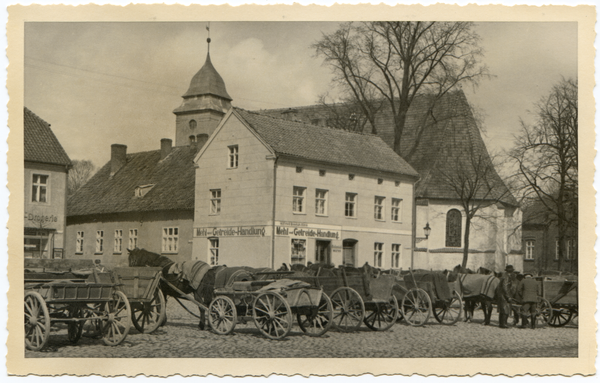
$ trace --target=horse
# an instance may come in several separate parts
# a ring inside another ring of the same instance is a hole
[[[465,322],[470,322],[473,316],[476,305],[480,304],[484,314],[484,325],[489,325],[491,320],[492,311],[493,309],[492,305],[499,293],[500,283],[500,279],[493,275],[488,275],[473,273],[458,273],[453,271],[448,273],[448,281],[450,282],[458,280],[462,292],[465,311]]]

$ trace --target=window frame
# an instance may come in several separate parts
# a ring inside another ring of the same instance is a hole
[[[121,254],[122,252],[123,231],[122,229],[115,229],[113,245],[113,253],[117,254]]]
[[[391,249],[391,268],[394,269],[399,269],[400,267],[400,261],[402,257],[402,248],[401,244],[399,244],[393,243]]]
[[[397,198],[392,198],[391,201],[391,221],[393,222],[402,223],[402,215],[403,199]],[[395,206],[395,202],[399,203],[397,204],[399,205]],[[396,215],[393,214],[396,213]]]
[[[228,164],[227,168],[230,169],[237,169],[239,165],[239,145],[235,144],[237,145],[229,145],[228,148]]]
[[[463,240],[462,236],[463,234],[462,221],[463,219],[461,211],[455,208],[451,208],[453,209],[448,210],[446,214],[445,237],[445,247],[450,248],[462,248],[463,244]],[[450,222],[451,214],[452,214],[459,218],[458,223],[458,233],[455,238],[449,238],[450,225],[453,222]],[[449,239],[454,239],[456,242],[453,242]],[[459,243],[456,246],[455,243]]]
[[[31,175],[31,203],[42,204],[49,204],[50,200],[50,174],[46,173],[32,172]],[[45,191],[45,200],[40,202],[39,198],[40,194],[39,191],[43,188]],[[35,177],[45,177],[45,184],[39,183],[35,181]]]
[[[76,246],[75,253],[78,254],[83,254],[84,248],[84,235],[85,231],[81,230],[83,231],[77,231],[76,238]]]
[[[162,227],[161,234],[162,232],[161,249],[161,253],[166,254],[177,254],[179,251],[179,229],[177,225],[172,227]],[[169,250],[169,244],[171,244],[171,248]],[[171,239],[171,242],[168,240]]]
[[[535,240],[536,239],[526,239],[525,242],[525,249],[524,260],[534,260]]]
[[[378,195],[374,196],[374,219],[377,221],[385,221],[385,203],[386,197],[382,196],[376,196]]]
[[[374,242],[374,254],[373,252],[374,257],[373,259],[374,267],[381,268],[383,267],[384,261],[384,243],[378,242]]]
[[[209,249],[207,256],[207,263],[211,266],[218,266],[219,264],[218,262],[219,258],[220,246],[220,242],[218,237],[209,237],[208,240],[208,245]],[[216,255],[215,253],[216,250]]]
[[[306,205],[305,203],[307,187],[295,186],[293,186],[293,197],[292,210],[293,214],[301,214],[305,215],[306,213]],[[301,191],[301,194],[296,194],[296,191]],[[301,202],[298,205],[297,201]],[[299,205],[300,209],[298,211],[298,207]]]
[[[214,216],[219,215],[221,214],[222,204],[221,205],[222,199],[222,194],[221,189],[210,189],[210,208],[209,215],[213,215]],[[214,194],[218,192],[218,196]]]
[[[328,214],[328,193],[329,191],[325,189],[315,189],[315,215],[318,216],[327,216]],[[322,193],[322,197],[320,197],[319,193]],[[321,212],[318,211],[320,211],[320,207],[322,208]]]
[[[346,218],[351,218],[356,219],[357,217],[357,207],[358,193],[356,193],[346,192],[345,195],[344,214]],[[352,213],[351,215],[348,214],[349,210],[348,208],[349,206],[353,207],[350,209]],[[347,199],[350,195],[354,198],[351,200]]]
[[[96,234],[95,254],[103,254],[104,248],[104,230],[98,230],[97,229]]]
[[[134,229],[129,229],[128,242],[128,249],[131,250],[135,249],[137,247],[138,239],[138,229],[136,228],[132,228]],[[132,246],[132,242],[134,242],[133,244],[133,248]]]

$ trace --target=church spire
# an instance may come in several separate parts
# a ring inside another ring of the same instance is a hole
[[[224,81],[214,67],[210,57],[210,24],[207,24],[206,28],[208,32],[207,43],[207,52],[205,62],[201,69],[193,76],[187,91],[182,97],[183,101],[181,105],[172,112],[176,115],[176,145],[179,146],[194,142],[194,136],[197,141],[199,135],[211,134],[224,114],[231,108],[231,103],[232,99],[227,92]]]

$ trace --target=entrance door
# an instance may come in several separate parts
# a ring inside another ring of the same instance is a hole
[[[331,264],[331,258],[330,241],[326,241],[316,240],[316,247],[315,262],[318,263]]]
[[[345,266],[356,267],[356,245],[357,241],[352,239],[347,239],[343,241],[343,265]]]

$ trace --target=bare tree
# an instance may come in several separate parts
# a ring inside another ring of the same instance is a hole
[[[89,160],[72,160],[72,167],[69,171],[68,176],[68,182],[67,189],[68,196],[72,195],[88,181],[94,173],[95,167],[93,163]]]
[[[318,115],[325,120],[328,127],[355,132],[363,133],[368,132],[376,134],[374,127],[374,121],[370,121],[367,115],[363,112],[363,108],[354,100],[350,99],[339,102],[333,102],[326,93],[319,97],[318,104],[322,106],[322,111]],[[369,109],[375,113],[379,111],[383,105],[381,101],[374,100],[369,103]]]
[[[479,36],[473,30],[473,24],[465,22],[366,22],[361,24],[349,23],[342,24],[338,30],[330,34],[324,34],[320,40],[312,45],[317,55],[323,57],[334,73],[334,83],[345,97],[353,99],[372,126],[372,133],[377,133],[375,118],[380,101],[392,110],[394,128],[394,139],[393,150],[399,151],[408,110],[415,97],[420,93],[428,93],[438,99],[459,84],[468,83],[477,85],[480,78],[488,76],[488,68],[480,63],[484,51],[479,46]]]
[[[485,208],[496,204],[508,196],[510,192],[496,172],[491,158],[485,149],[481,150],[473,146],[465,152],[442,156],[447,159],[446,163],[435,170],[440,176],[443,186],[452,191],[459,203],[465,216],[465,229],[463,235],[463,252],[462,267],[466,269],[468,260],[470,233],[473,220]]]
[[[531,125],[521,122],[522,131],[515,141],[515,147],[509,155],[518,167],[517,179],[525,199],[540,204],[544,208],[547,216],[557,224],[559,245],[558,266],[561,270],[567,244],[566,239],[569,232],[577,230],[578,222],[578,82],[572,79],[563,79],[553,87],[548,96],[542,98],[536,105],[535,115],[538,121]],[[576,265],[576,251],[571,261]]]

